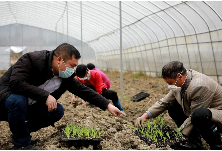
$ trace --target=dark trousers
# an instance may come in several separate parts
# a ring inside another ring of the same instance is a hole
[[[175,100],[175,101],[169,104],[168,107],[168,113],[170,117],[174,120],[178,128],[179,127],[183,124],[183,123],[188,117],[184,114],[183,110],[179,103]]]
[[[200,130],[203,130],[208,129],[214,125],[216,125],[211,121],[212,115],[211,111],[206,108],[199,108],[193,111],[191,118],[191,122],[194,127]],[[168,105],[168,111],[169,115],[175,122],[178,127],[181,126],[186,119],[187,118],[188,118],[184,113],[182,108],[176,100]]]
[[[175,101],[169,104],[168,107],[168,112],[170,116],[175,122],[178,128],[179,127],[180,127],[188,117],[184,114],[183,110],[179,103],[175,100]],[[189,136],[188,137],[189,141],[197,147],[196,149],[202,149],[202,143],[200,134],[198,130],[194,127]],[[188,150],[188,148],[192,149],[192,146],[187,146],[185,144],[185,148],[187,147]]]
[[[199,131],[202,137],[210,146],[211,150],[220,150],[222,149],[221,132],[221,128],[216,125],[212,120],[212,113],[209,109],[205,108],[199,108],[194,111],[191,118],[191,122],[195,128]]]
[[[195,110],[194,111],[191,117],[191,122],[194,127],[194,129],[197,129],[198,131],[202,131],[210,129],[215,124],[211,121],[212,115],[211,111],[205,108],[199,108]],[[187,118],[188,118],[184,113],[182,108],[176,100],[168,105],[168,111],[169,115],[175,122],[178,127],[180,127],[186,119]],[[220,129],[217,130],[221,131]]]
[[[38,130],[44,127],[51,126],[49,125],[54,125],[55,122],[60,120],[63,116],[64,114],[64,110],[62,105],[58,103],[57,104],[57,109],[51,112],[48,112],[48,107],[44,104],[36,104],[29,106],[27,102],[28,102],[28,100],[25,96],[16,94],[11,94],[7,99],[5,103],[5,107],[1,111],[0,120],[8,121],[10,129],[13,135],[14,145],[18,147],[26,146],[31,144],[31,138],[30,133]]]
[[[215,123],[211,121],[212,117],[212,113],[209,109],[205,108],[198,108],[200,109],[196,109],[193,113],[191,119],[191,123],[200,131],[205,131],[210,129],[214,129],[216,126],[216,124]],[[217,130],[221,133],[222,131],[220,127],[217,127]]]
[[[118,97],[117,92],[114,91],[109,89],[104,89],[103,88],[102,93],[101,95],[107,99],[111,100],[113,103],[117,102],[119,100]],[[89,87],[95,91],[95,89],[92,84],[88,82],[88,83],[85,84],[85,86]]]

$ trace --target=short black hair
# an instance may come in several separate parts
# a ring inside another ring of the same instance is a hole
[[[78,77],[82,77],[86,75],[86,71],[88,71],[88,70],[87,66],[83,64],[79,64],[76,69],[76,74]]]
[[[64,43],[60,45],[54,50],[54,54],[56,57],[60,56],[62,57],[64,61],[66,61],[70,59],[72,59],[73,56],[73,54],[75,59],[80,59],[81,57],[80,53],[79,52],[74,46],[67,43]]]
[[[162,70],[162,76],[163,78],[167,78],[176,79],[177,74],[180,73],[183,75],[185,75],[186,71],[186,69],[184,67],[182,62],[177,61],[173,61],[171,62],[170,62],[163,67]]]
[[[87,66],[88,69],[91,70],[96,67],[95,66],[95,65],[91,63],[88,63]]]

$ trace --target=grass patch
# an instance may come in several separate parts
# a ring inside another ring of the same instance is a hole
[[[136,78],[137,79],[142,78],[146,78],[147,80],[148,77],[144,72],[140,71],[139,72],[131,75],[131,78]]]

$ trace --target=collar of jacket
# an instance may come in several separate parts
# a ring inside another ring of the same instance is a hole
[[[188,69],[190,70],[187,70],[187,75],[188,73],[187,80],[186,88],[188,88],[190,83],[192,79],[192,69]]]
[[[54,50],[53,51],[49,51],[49,57],[48,68],[49,66],[48,70],[48,72],[49,70],[48,75],[50,79],[54,77],[54,75],[52,67],[52,62],[53,58]]]

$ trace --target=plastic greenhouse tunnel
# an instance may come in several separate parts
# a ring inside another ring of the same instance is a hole
[[[222,45],[221,41],[222,39],[222,21],[221,1],[119,1],[32,1],[0,1],[0,53],[2,57],[0,65],[0,70],[7,70],[10,66],[10,50],[15,47],[20,48],[23,54],[34,51],[45,50],[53,50],[61,43],[66,42],[75,46],[80,52],[82,57],[79,62],[85,64],[90,62],[96,64],[98,69],[107,70],[116,70],[121,72],[121,81],[123,72],[141,72],[152,77],[157,77],[161,76],[161,70],[163,65],[171,61],[181,61],[187,69],[193,69],[209,76],[221,84],[222,82],[222,71],[221,67],[222,55],[221,51]],[[121,82],[121,90],[123,86]]]

